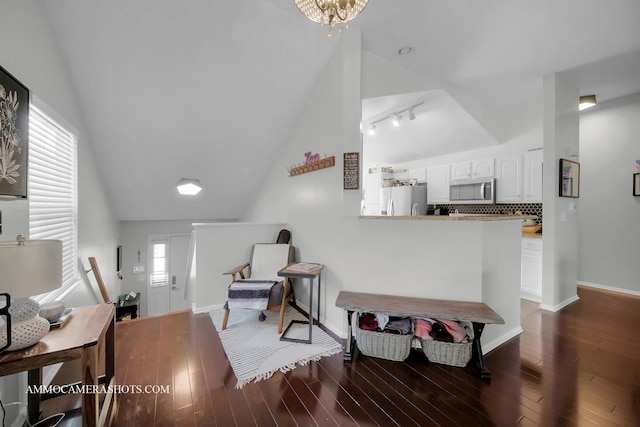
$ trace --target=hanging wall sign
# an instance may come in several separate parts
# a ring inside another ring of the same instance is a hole
[[[351,152],[349,153],[344,153],[344,169],[343,176],[344,188],[345,190],[354,189],[359,189],[359,152]]]

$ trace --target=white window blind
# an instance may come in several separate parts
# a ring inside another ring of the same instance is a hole
[[[160,243],[156,242],[152,244],[152,269],[150,277],[150,282],[152,287],[164,286],[168,285],[168,270],[167,249],[168,245],[165,241]]]
[[[40,110],[32,105],[30,109],[29,140],[28,188],[30,239],[54,239],[63,241],[63,280],[61,289],[50,294],[59,295],[77,282],[76,264],[77,256],[77,169],[76,165],[77,149],[76,137]]]

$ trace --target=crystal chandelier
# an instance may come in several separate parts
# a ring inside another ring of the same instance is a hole
[[[329,37],[333,36],[333,28],[337,26],[339,32],[342,31],[342,26],[348,29],[348,22],[356,17],[366,6],[369,0],[295,0],[295,4],[304,15],[311,20],[329,26]]]

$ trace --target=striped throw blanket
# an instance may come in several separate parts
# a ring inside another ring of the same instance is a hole
[[[278,281],[270,280],[246,279],[240,279],[231,284],[228,290],[228,298],[226,308],[231,309],[247,309],[264,310],[267,308],[271,287],[279,282]]]

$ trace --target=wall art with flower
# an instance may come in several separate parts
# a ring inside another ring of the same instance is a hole
[[[29,90],[3,68],[0,66],[0,197],[27,198],[27,163],[29,120]]]

